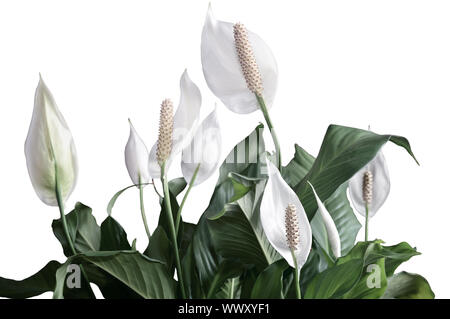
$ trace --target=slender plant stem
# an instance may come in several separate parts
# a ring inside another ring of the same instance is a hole
[[[150,240],[151,236],[148,225],[145,211],[144,202],[143,190],[144,188],[142,183],[141,185],[141,179],[139,176],[139,184],[140,202],[140,209],[142,218],[147,235],[149,240]]]
[[[174,250],[176,267],[177,271],[178,280],[180,284],[181,293],[183,299],[187,299],[187,295],[185,289],[182,271],[178,247],[177,235],[173,218],[170,200],[170,196],[167,178],[165,171],[165,167],[166,163],[164,162],[161,166],[161,181],[163,185],[164,197],[164,203],[168,221],[170,233],[173,245]]]
[[[294,251],[295,250],[291,248],[291,253],[293,258],[295,269],[294,268],[295,273],[294,278],[296,291],[296,295],[297,299],[301,299],[301,293],[299,277],[299,272],[297,260]]]
[[[365,205],[366,216],[365,217],[365,240],[367,243],[368,239],[369,225],[369,207],[367,202]]]
[[[179,226],[179,225],[181,221],[181,214],[187,198],[191,190],[194,185],[200,166],[200,164],[198,164],[189,183],[188,188],[183,198],[178,210],[176,218],[176,230],[178,234]]]
[[[55,192],[58,205],[65,235],[70,248],[72,252],[72,255],[76,255],[77,253],[72,239],[69,232],[66,217],[64,211],[64,205],[59,185],[57,181],[57,178],[55,178]],[[84,269],[84,268],[80,263],[80,269],[86,281],[92,296],[95,296],[90,285],[88,276]]]
[[[154,181],[154,179],[152,179],[152,183],[151,183],[153,186],[155,192],[159,197],[160,198],[164,197],[162,196],[161,195],[158,191],[156,187],[156,185]]]
[[[282,165],[282,159],[280,145],[273,125],[270,117],[264,100],[262,96],[255,94],[256,97],[259,104],[272,137],[275,147],[277,158],[277,165],[281,173]]]

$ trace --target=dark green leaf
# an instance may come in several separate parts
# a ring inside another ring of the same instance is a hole
[[[374,158],[383,145],[389,141],[391,141],[404,148],[414,157],[408,141],[403,137],[388,135],[379,135],[372,132],[348,127],[334,125],[330,125],[324,138],[319,154],[314,163],[311,169],[301,182],[297,184],[294,188],[300,199],[311,221],[317,211],[317,204],[313,193],[307,182],[311,182],[316,190],[321,199],[328,199],[337,189],[370,161]]]
[[[231,278],[227,279],[214,298],[219,299],[239,299],[240,295],[241,288],[241,284],[240,277],[234,277],[236,278]]]
[[[108,216],[101,225],[101,239],[100,250],[104,251],[125,250],[131,250],[131,247],[128,241],[126,232],[116,220],[110,216]]]
[[[69,233],[74,243],[75,249],[78,252],[96,251],[100,249],[101,235],[101,231],[92,213],[92,209],[78,202],[73,211],[66,215]],[[53,231],[55,235],[63,246],[64,254],[68,257],[73,255],[66,238],[61,220],[59,219],[53,221],[52,225]]]
[[[57,269],[62,265],[56,261],[51,261],[39,271],[30,277],[19,281],[0,277],[0,296],[8,298],[27,298],[39,295],[46,292],[55,290],[56,280],[55,276]]]
[[[246,186],[233,180],[231,173],[241,175],[250,178],[255,178],[260,177],[260,156],[264,151],[264,142],[262,136],[263,130],[263,126],[259,125],[249,136],[234,147],[220,167],[220,175],[209,205],[205,212],[208,218],[213,219],[219,218],[223,213],[227,204],[232,203],[246,194],[249,190]]]
[[[57,282],[54,294],[54,298],[63,298],[63,290],[68,266],[73,263],[85,263],[94,265],[101,269],[127,286],[143,298],[175,298],[175,282],[170,276],[161,262],[149,258],[135,251],[116,251],[114,252],[89,252],[71,257],[58,270],[56,274]]]
[[[388,299],[434,299],[435,295],[425,278],[419,275],[406,272],[402,272],[395,275],[388,280],[388,285],[383,298]]]
[[[264,271],[262,271],[259,275],[256,281],[251,294],[251,298],[260,299],[280,299],[284,298],[283,293],[283,273],[289,266],[284,259],[283,259],[269,265]]]
[[[327,299],[338,298],[350,290],[353,286],[357,284],[361,276],[362,270],[365,262],[361,259],[354,259],[345,263],[329,268],[318,275],[309,283],[305,293],[304,298],[309,299]]]

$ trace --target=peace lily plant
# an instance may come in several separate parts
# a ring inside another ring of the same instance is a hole
[[[108,202],[106,217],[99,226],[89,207],[79,202],[67,213],[65,203],[75,188],[78,171],[76,150],[71,132],[51,93],[41,77],[36,90],[34,108],[25,147],[26,162],[31,182],[38,196],[46,205],[59,207],[60,217],[52,222],[53,232],[61,244],[67,260],[63,264],[52,260],[34,275],[21,281],[0,278],[0,297],[27,298],[51,291],[54,298],[305,298],[334,298],[339,299],[362,298],[434,298],[434,294],[425,278],[417,274],[396,271],[398,266],[419,253],[406,242],[388,246],[380,239],[368,240],[369,219],[377,213],[389,194],[390,182],[386,161],[381,150],[389,141],[401,147],[415,159],[408,140],[403,137],[331,124],[325,134],[319,153],[315,157],[296,144],[294,158],[282,163],[280,145],[268,111],[274,105],[278,74],[276,61],[270,49],[262,39],[239,23],[233,24],[215,19],[209,6],[201,38],[201,57],[204,76],[209,87],[222,104],[235,113],[245,114],[260,110],[272,136],[275,152],[266,149],[263,133],[264,125],[260,124],[228,153],[224,161],[222,155],[222,128],[230,129],[220,118],[221,104],[203,118],[201,91],[184,70],[180,80],[180,97],[176,111],[172,99],[163,99],[161,105],[158,137],[150,151],[129,119],[129,139],[125,145],[125,163],[132,183],[117,192]],[[126,232],[112,214],[115,203],[124,192],[132,189],[139,190],[140,212],[128,212],[140,214],[148,239],[148,247],[143,251],[137,250],[135,241],[130,243]],[[207,208],[195,224],[183,220],[189,194],[216,172],[218,179]],[[160,206],[150,208],[152,212],[159,211],[159,219],[146,219],[144,197],[156,196]],[[355,211],[365,219],[365,241],[355,242],[361,227]],[[170,166],[180,164],[183,177],[169,180]],[[91,284],[98,286],[102,296],[93,294]],[[77,268],[80,272],[80,280],[72,282]],[[146,131],[156,133],[156,128],[145,127]],[[374,277],[379,284],[370,285]]]

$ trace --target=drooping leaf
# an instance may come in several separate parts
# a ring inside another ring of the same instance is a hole
[[[297,184],[294,188],[300,199],[310,219],[316,214],[317,207],[314,196],[306,181],[312,182],[320,198],[327,199],[344,183],[376,156],[381,147],[390,141],[402,147],[415,159],[408,141],[402,137],[390,135],[379,135],[369,131],[353,128],[335,125],[330,125],[325,136],[319,153],[311,169],[301,182]]]
[[[28,298],[36,296],[46,292],[54,290],[56,283],[55,275],[57,270],[61,265],[58,261],[51,261],[35,274],[23,280],[17,280],[2,278],[0,276],[0,297],[13,298]]]
[[[344,255],[353,247],[356,237],[361,226],[347,198],[347,192],[348,184],[343,182],[329,198],[323,197],[325,206],[332,218],[338,230],[341,241],[341,253]],[[298,145],[295,145],[295,156],[283,170],[282,176],[293,189],[301,182],[312,168],[315,158]],[[319,216],[314,216],[310,221],[313,232],[313,236],[320,246],[329,256],[329,245],[326,230]]]
[[[388,279],[388,285],[384,295],[383,296],[384,299],[434,299],[435,295],[426,279],[418,274],[414,274],[406,272],[401,272]]]
[[[148,258],[138,252],[132,251],[116,251],[112,252],[89,252],[71,257],[58,270],[56,274],[57,283],[54,293],[54,298],[59,299],[64,297],[63,291],[67,272],[67,268],[70,264],[77,263],[85,263],[94,265],[106,272],[123,283],[143,298],[157,298],[166,299],[175,297],[175,281],[170,277],[163,264],[159,261]]]

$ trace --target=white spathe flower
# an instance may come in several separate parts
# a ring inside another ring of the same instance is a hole
[[[198,171],[193,185],[201,184],[213,174],[219,164],[221,152],[222,140],[219,123],[217,115],[217,108],[215,108],[204,120],[198,129],[191,142],[183,151],[182,156],[181,169],[185,179],[189,184],[198,166]]]
[[[231,111],[244,114],[254,112],[260,108],[254,93],[249,90],[245,79],[243,73],[236,49],[232,23],[220,21],[215,19],[212,12],[211,6],[209,6],[202,34],[201,47],[201,55],[203,71],[207,84],[211,90]],[[259,36],[252,32],[248,31],[248,39],[252,49],[261,77],[263,90],[262,94],[269,109],[272,106],[276,92],[278,76],[278,70],[276,61],[270,49],[266,44]]]
[[[337,258],[341,257],[341,243],[339,234],[335,224],[330,214],[316,192],[312,184],[308,180],[308,182],[312,189],[315,196],[318,207],[318,211],[322,219],[326,229],[331,249],[335,257]]]
[[[130,130],[130,134],[125,149],[125,161],[128,172],[130,177],[132,181],[135,185],[148,183],[150,179],[148,172],[148,160],[149,154],[146,145],[136,131],[130,120],[129,119]]]
[[[25,143],[25,154],[28,171],[32,184],[39,198],[46,204],[52,206],[57,206],[56,187],[58,185],[62,200],[65,201],[71,194],[76,184],[78,169],[76,150],[72,135],[63,116],[60,112],[51,93],[40,76],[39,83],[35,92],[34,109],[27,137]]]
[[[371,161],[351,178],[349,182],[349,194],[354,207],[358,213],[365,217],[366,215],[366,199],[369,199],[368,205],[369,209],[369,217],[374,216],[387,198],[390,191],[390,181],[388,169],[385,159],[381,150],[380,150],[373,160]],[[369,172],[371,181],[368,183],[364,183],[365,176]]]
[[[271,244],[289,264],[292,268],[295,266],[287,236],[286,217],[285,212],[289,205],[293,205],[296,212],[296,227],[298,231],[298,237],[296,240],[297,244],[294,251],[294,254],[297,260],[298,270],[302,267],[307,260],[311,248],[312,240],[312,234],[310,225],[304,209],[300,201],[295,193],[283,179],[275,165],[267,159],[268,179],[261,203],[260,212],[261,223],[267,238]]]
[[[191,80],[186,69],[182,75],[180,81],[180,100],[179,105],[173,117],[173,137],[171,150],[171,154],[166,164],[166,172],[174,156],[180,153],[184,147],[190,143],[194,134],[199,118],[201,103],[202,100],[200,91],[196,84]],[[149,175],[153,178],[160,178],[161,173],[156,154],[157,148],[157,143],[155,143],[150,152],[148,166]]]

